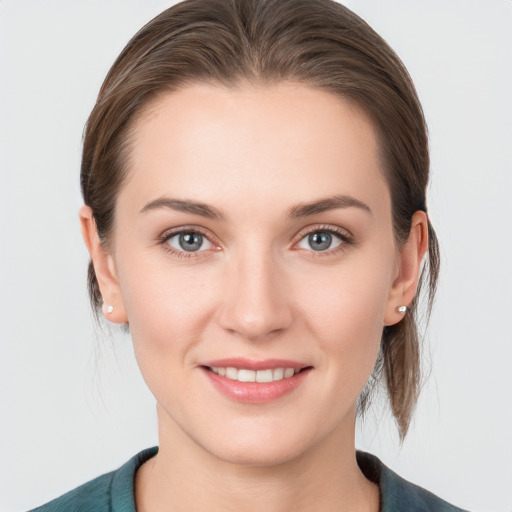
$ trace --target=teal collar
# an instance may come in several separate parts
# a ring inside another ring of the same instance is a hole
[[[425,490],[403,479],[383,464],[376,456],[363,452],[357,451],[357,461],[360,469],[367,478],[379,486],[380,494],[380,512],[465,512],[449,504]],[[142,451],[131,459],[118,470],[114,474],[111,484],[111,501],[112,512],[136,512],[134,497],[134,481],[136,472],[140,466],[158,453],[158,447],[154,447]]]

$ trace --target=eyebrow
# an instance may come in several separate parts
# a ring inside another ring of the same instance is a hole
[[[293,207],[289,211],[288,216],[291,218],[301,218],[342,208],[348,208],[353,207],[361,209],[371,214],[373,214],[369,206],[363,202],[349,195],[336,195],[330,197],[307,203],[301,203]]]
[[[369,206],[363,202],[349,195],[336,195],[331,197],[326,198],[306,203],[300,203],[292,207],[288,212],[288,217],[294,219],[301,218],[338,209],[354,207],[361,209],[371,214],[373,214]],[[225,218],[221,211],[214,207],[204,203],[186,200],[161,197],[147,203],[142,209],[140,213],[162,208],[166,208],[177,211],[189,213],[212,219],[222,220]]]
[[[161,197],[146,204],[142,209],[140,213],[162,208],[166,208],[182,212],[190,213],[208,218],[221,220],[225,217],[219,210],[212,206],[202,203],[193,201],[176,199],[164,197]]]

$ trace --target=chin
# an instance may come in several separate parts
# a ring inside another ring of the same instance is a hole
[[[224,447],[217,445],[210,453],[218,459],[226,463],[239,466],[256,467],[273,467],[285,464],[299,457],[303,450],[280,446],[248,446],[242,444],[235,446]]]
[[[218,459],[230,464],[252,467],[274,467],[288,463],[301,457],[319,441],[311,432],[300,432],[280,427],[275,430],[271,428],[235,429],[230,431],[226,430],[222,432],[213,432],[213,437],[203,438],[202,448]]]

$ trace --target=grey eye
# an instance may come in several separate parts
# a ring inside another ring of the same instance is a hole
[[[180,247],[186,251],[190,251],[194,252],[200,249],[203,242],[203,236],[197,233],[180,233],[178,238]]]
[[[308,236],[308,241],[311,248],[316,251],[321,251],[329,249],[332,242],[332,234],[323,232],[325,233],[313,233]]]
[[[340,245],[343,241],[340,236],[334,233],[327,231],[317,231],[311,233],[307,235],[299,242],[298,246],[303,249],[313,250],[318,252],[327,250],[332,249]]]
[[[211,248],[213,244],[208,239],[198,232],[191,231],[189,232],[181,232],[169,237],[167,241],[168,244],[179,251],[194,252]]]

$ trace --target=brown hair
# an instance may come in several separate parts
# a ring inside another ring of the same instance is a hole
[[[85,203],[91,207],[101,242],[108,244],[113,225],[117,195],[127,172],[125,166],[131,128],[137,115],[158,95],[192,83],[210,83],[234,87],[243,83],[270,84],[285,80],[298,82],[328,91],[359,106],[370,116],[377,130],[385,175],[391,191],[394,230],[397,246],[403,244],[409,233],[412,215],[418,210],[426,211],[426,191],[429,169],[427,132],[422,109],[412,82],[403,64],[382,38],[365,22],[345,7],[331,0],[186,0],[166,10],[147,24],[130,40],[108,73],[86,127],[81,172],[81,187]],[[417,323],[418,290],[412,306],[401,322],[383,329],[380,355],[370,381],[376,383],[384,372],[391,407],[402,439],[406,435],[420,388],[420,353]],[[422,270],[419,286],[426,281],[428,286],[427,317],[431,310],[439,269],[439,252],[435,233],[429,221],[429,257]],[[97,312],[102,302],[94,270],[90,263],[88,273],[89,290],[93,309]],[[369,400],[371,386],[367,386],[359,399],[359,410],[364,412]]]

